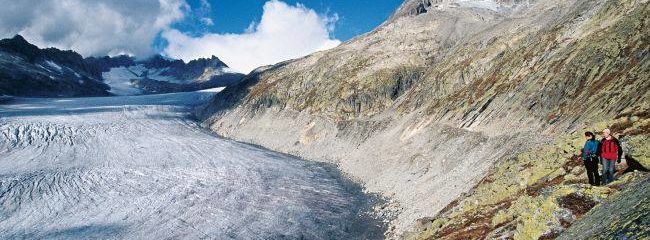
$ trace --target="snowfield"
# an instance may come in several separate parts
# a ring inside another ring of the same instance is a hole
[[[220,138],[201,128],[191,119],[190,108],[211,99],[215,91],[138,96],[62,99],[17,99],[0,106],[0,239],[87,239],[91,238],[112,239],[353,239],[382,238],[384,230],[377,221],[365,214],[372,201],[359,187],[342,177],[335,167],[299,159],[253,146]]]
[[[140,76],[138,75],[126,67],[120,67],[116,68],[111,68],[109,72],[102,73],[102,77],[105,83],[110,86],[110,93],[117,95],[137,95],[142,94],[142,90],[138,88],[131,83],[131,80]]]

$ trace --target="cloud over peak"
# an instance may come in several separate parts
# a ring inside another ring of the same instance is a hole
[[[218,56],[231,67],[242,72],[249,72],[257,67],[276,63],[281,61],[304,56],[316,51],[332,48],[340,44],[339,40],[331,38],[330,34],[337,19],[336,15],[332,16],[326,16],[320,15],[300,4],[293,6],[277,0],[270,0],[264,5],[263,14],[259,23],[252,23],[250,27],[240,34],[219,34],[211,33],[198,37],[193,37],[174,29],[165,30],[161,36],[169,43],[163,52],[172,57],[187,60],[214,55]]]
[[[84,55],[97,55],[126,53],[140,56],[153,54],[152,42],[161,31],[168,29],[172,23],[182,18],[188,7],[184,0],[136,0],[128,1],[112,0],[96,1],[74,0],[0,0],[3,7],[0,10],[0,36],[7,37],[17,34],[21,34],[29,41],[41,47],[55,47],[65,49],[73,49]]]

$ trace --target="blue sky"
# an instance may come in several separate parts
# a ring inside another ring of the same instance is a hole
[[[356,36],[370,31],[379,25],[391,15],[403,1],[403,0],[305,0],[281,0],[291,5],[302,4],[306,7],[315,10],[318,14],[331,15],[336,14],[339,18],[332,33],[333,37],[340,40],[345,41]],[[206,31],[217,33],[241,33],[248,27],[250,23],[259,21],[262,14],[262,8],[267,0],[208,0],[207,2],[211,4],[210,10],[205,13],[212,20],[214,25],[208,27],[198,19],[189,17],[174,25],[174,27],[184,32],[191,34],[200,34]],[[201,0],[189,0],[188,3],[193,11],[201,11]]]

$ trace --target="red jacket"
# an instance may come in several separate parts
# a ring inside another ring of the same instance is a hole
[[[620,160],[622,156],[623,152],[623,150],[620,143],[618,139],[617,139],[613,137],[609,140],[608,140],[604,138],[602,139],[598,148],[598,156],[599,156],[605,159],[612,160]]]

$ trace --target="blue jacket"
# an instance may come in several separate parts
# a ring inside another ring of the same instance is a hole
[[[585,144],[582,153],[582,159],[585,160],[591,155],[597,155],[598,153],[599,141],[595,140],[587,140]]]

